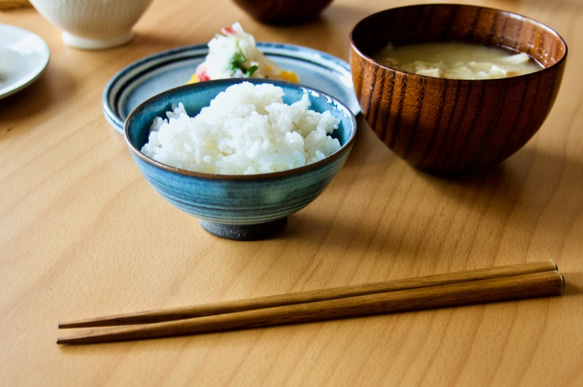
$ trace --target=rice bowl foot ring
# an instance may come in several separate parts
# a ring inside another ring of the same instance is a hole
[[[133,38],[133,31],[127,31],[129,32],[116,36],[107,38],[97,39],[88,38],[74,35],[68,32],[62,32],[62,39],[65,44],[72,47],[88,50],[99,50],[117,47],[128,44]]]
[[[246,225],[242,225],[218,223],[200,219],[199,222],[202,227],[208,232],[216,236],[227,239],[242,241],[246,241],[266,239],[268,237],[284,228],[287,222],[287,217],[265,223]]]

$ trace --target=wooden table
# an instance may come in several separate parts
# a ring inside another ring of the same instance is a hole
[[[569,43],[569,63],[557,102],[540,132],[524,148],[500,166],[482,174],[451,180],[415,171],[385,148],[364,122],[349,162],[323,195],[308,207],[290,218],[285,231],[269,241],[238,242],[219,239],[203,231],[195,219],[171,207],[153,191],[138,171],[121,136],[108,125],[102,113],[101,96],[107,81],[123,67],[147,55],[179,46],[206,43],[220,28],[238,21],[259,40],[291,43],[320,49],[348,61],[348,34],[359,19],[384,8],[411,3],[406,1],[336,0],[317,21],[298,27],[264,26],[252,20],[229,1],[156,0],[135,28],[136,36],[130,45],[96,53],[64,47],[58,30],[31,8],[0,12],[0,21],[34,31],[49,43],[52,56],[47,71],[30,87],[0,102],[0,384],[7,386],[170,385],[340,385],[583,386],[583,109],[583,2],[576,0],[533,1],[472,1],[468,2],[511,10],[538,19],[556,29]],[[110,314],[179,306],[549,259],[555,259],[568,282],[563,296],[557,297],[158,340],[74,347],[56,346],[59,321]]]

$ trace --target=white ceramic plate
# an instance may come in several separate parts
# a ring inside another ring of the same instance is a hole
[[[50,56],[50,51],[45,41],[35,34],[26,30],[6,24],[0,24],[0,99],[8,96],[24,88],[29,85],[37,79],[47,67]]]
[[[124,121],[132,110],[143,101],[161,92],[187,83],[197,67],[205,58],[208,53],[208,48],[206,44],[178,48],[162,52],[142,59],[124,68],[111,79],[104,90],[102,100],[104,115],[113,128],[123,134]],[[360,107],[354,93],[349,64],[329,54],[308,48],[285,44],[258,42],[257,46],[264,54],[285,69],[293,71],[298,75],[301,83],[334,96],[343,102],[357,115],[360,111]]]

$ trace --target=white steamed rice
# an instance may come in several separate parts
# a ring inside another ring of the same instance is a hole
[[[340,149],[340,142],[330,135],[339,124],[339,119],[335,118],[327,111],[319,113],[309,109],[310,103],[306,93],[301,100],[289,105],[284,103],[282,99],[284,92],[282,88],[271,84],[253,84],[248,81],[231,86],[222,92],[194,117],[189,116],[181,103],[172,110],[166,113],[167,119],[157,117],[153,122],[148,142],[141,148],[144,154],[162,163],[183,169],[200,172],[218,174],[255,174],[281,171],[306,165],[320,160]]]

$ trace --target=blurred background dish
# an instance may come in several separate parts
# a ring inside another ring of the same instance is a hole
[[[135,62],[118,72],[108,83],[103,92],[103,109],[105,117],[112,127],[119,132],[123,133],[124,120],[135,107],[147,99],[163,91],[186,84],[199,64],[204,60],[209,48],[205,44],[177,48],[158,53]],[[360,109],[353,90],[349,64],[329,54],[309,48],[287,44],[258,42],[257,46],[266,56],[285,68],[294,72],[298,75],[301,84],[318,89],[334,96],[347,105],[355,115],[359,113]]]
[[[523,147],[540,128],[552,107],[560,87],[567,56],[567,45],[558,33],[545,25],[521,15],[496,9],[466,5],[428,4],[389,9],[369,16],[358,23],[351,33],[351,68],[355,91],[364,115],[377,136],[395,153],[414,167],[434,173],[463,173],[481,170],[501,162]],[[453,41],[500,47],[527,54],[541,65],[541,70],[529,74],[499,79],[475,80],[437,78],[400,71],[374,58],[388,44],[399,45],[437,41]]]
[[[90,50],[111,48],[126,44],[131,41],[133,35],[132,28],[149,6],[152,0],[132,0],[114,1],[92,0],[29,0],[36,10],[54,25],[63,31],[62,37],[65,44],[77,48]]]
[[[308,22],[316,18],[333,0],[233,0],[233,2],[252,17],[261,22],[271,24],[292,24]]]
[[[50,51],[48,46],[45,41],[36,34],[20,28],[4,24],[0,24],[0,99],[8,96],[24,88],[34,82],[45,71],[50,59]]]

